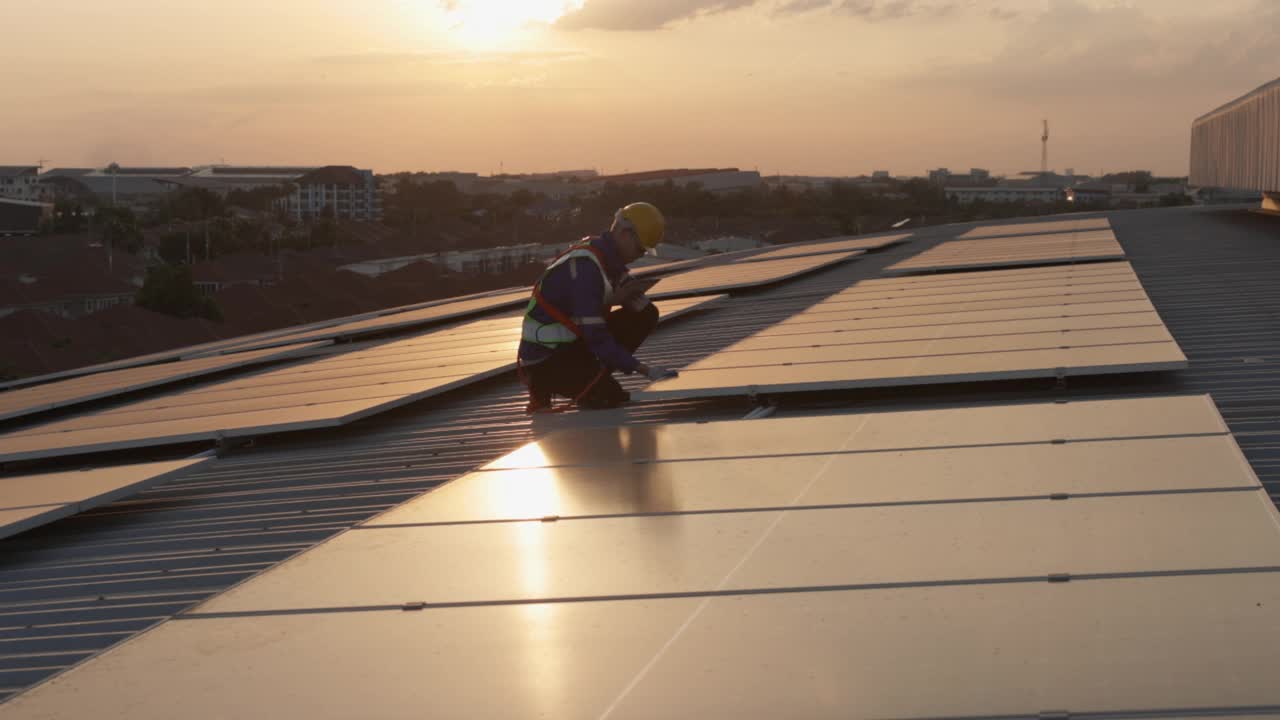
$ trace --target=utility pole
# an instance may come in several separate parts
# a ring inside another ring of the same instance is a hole
[[[112,208],[116,207],[117,201],[117,191],[116,180],[120,167],[117,163],[113,162],[107,168],[112,177]]]

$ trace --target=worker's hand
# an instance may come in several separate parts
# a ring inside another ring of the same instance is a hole
[[[628,276],[614,291],[614,302],[620,305],[637,304],[641,310],[647,303],[646,292],[653,286],[654,282],[641,280]]]
[[[659,366],[650,366],[642,364],[636,369],[653,381],[678,377],[678,373],[676,370]]]

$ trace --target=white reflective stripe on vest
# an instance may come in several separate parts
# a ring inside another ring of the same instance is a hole
[[[566,253],[550,265],[544,272],[544,277],[554,269],[574,258],[585,257],[593,263],[601,273],[604,293],[603,302],[604,307],[608,307],[613,304],[613,286],[605,269],[593,251],[579,247]]]
[[[577,336],[567,328],[558,323],[551,323],[545,324],[538,322],[535,318],[525,317],[522,327],[522,339],[540,345],[558,345],[570,343],[577,340]]]

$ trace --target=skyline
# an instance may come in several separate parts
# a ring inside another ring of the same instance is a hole
[[[214,17],[151,0],[121,0],[108,8],[82,0],[56,0],[9,9],[12,33],[0,79],[19,111],[0,118],[0,163],[46,161],[46,166],[195,164],[350,164],[387,173],[403,171],[537,172],[591,167],[609,174],[674,166],[755,168],[763,174],[856,175],[883,168],[901,176],[942,166],[961,173],[976,165],[1006,175],[1039,168],[1041,119],[1051,121],[1050,168],[1086,174],[1142,168],[1163,175],[1185,175],[1192,119],[1280,75],[1280,6],[1261,0],[1136,0],[1120,3],[1085,0],[660,0],[639,4],[616,0],[452,0],[377,0],[358,7],[279,0],[268,7],[228,0]]]

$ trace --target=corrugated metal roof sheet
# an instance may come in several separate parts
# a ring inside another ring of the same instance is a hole
[[[0,699],[7,697],[345,529],[513,449],[537,434],[582,424],[737,419],[753,409],[746,400],[651,403],[603,413],[572,413],[532,420],[522,414],[525,396],[513,377],[494,379],[447,397],[420,403],[338,430],[262,439],[255,446],[236,450],[171,483],[136,497],[0,542]],[[1280,229],[1273,220],[1238,212],[1162,210],[1111,214],[1116,233],[1164,319],[1192,362],[1183,373],[1074,380],[1064,391],[1042,381],[781,397],[783,413],[839,408],[852,410],[973,401],[1043,400],[1057,393],[1079,396],[1209,391],[1274,500],[1280,495],[1280,369],[1280,292],[1274,280],[1280,269]],[[719,349],[895,262],[970,228],[966,225],[922,229],[913,242],[766,291],[739,295],[714,310],[663,327],[641,352],[652,362],[679,366]]]

